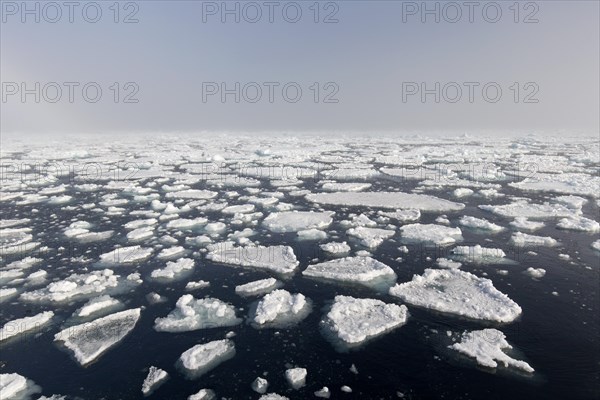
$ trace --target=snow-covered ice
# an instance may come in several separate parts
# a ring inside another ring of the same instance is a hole
[[[428,195],[397,192],[360,192],[354,193],[338,192],[332,193],[320,193],[307,195],[306,199],[312,202],[325,205],[356,206],[380,208],[388,209],[411,208],[415,208],[425,212],[434,211],[438,212],[447,211],[458,211],[464,209],[464,204],[450,201]]]
[[[336,347],[345,348],[354,347],[403,325],[409,316],[405,305],[387,304],[377,299],[366,299],[337,295],[330,311],[322,318],[321,325],[326,337],[330,339]]]
[[[504,230],[504,228],[487,220],[470,216],[463,216],[459,221],[459,225],[471,228],[494,232],[498,232]]]
[[[257,377],[252,383],[251,386],[254,391],[260,394],[262,394],[266,393],[269,384],[267,380],[261,377]]]
[[[308,316],[312,309],[311,302],[303,295],[299,293],[294,294],[282,289],[278,289],[265,295],[250,312],[250,319],[255,326],[260,327],[268,327],[279,328],[292,326],[298,323]]]
[[[558,241],[550,237],[537,236],[520,232],[514,232],[510,239],[510,243],[516,246],[521,247],[535,247],[539,246],[552,247],[558,245]]]
[[[216,367],[223,362],[228,360],[234,357],[236,352],[234,342],[228,339],[223,339],[209,342],[204,344],[199,344],[194,346],[182,353],[176,365],[182,370],[188,379],[195,379]]]
[[[495,288],[491,280],[484,278],[480,278],[470,273],[455,269],[448,269],[440,270],[426,269],[423,275],[414,275],[412,281],[395,285],[389,291],[390,295],[397,297],[410,304],[425,308],[466,317],[472,319],[499,322],[510,322],[517,318],[522,312],[521,307],[506,295]]]
[[[514,368],[529,373],[533,373],[534,369],[527,363],[523,361],[514,359],[505,353],[502,349],[511,349],[512,347],[506,340],[505,336],[501,331],[491,328],[467,332],[462,335],[461,342],[450,345],[450,348],[476,360],[479,365],[489,368],[497,368],[498,362],[507,368]]]
[[[115,299],[108,295],[103,295],[91,299],[87,302],[81,307],[74,312],[73,316],[78,317],[87,317],[98,312],[118,306],[122,304],[119,300]]]
[[[141,315],[141,308],[136,308],[112,314],[83,324],[70,327],[63,330],[55,335],[54,340],[62,343],[66,348],[70,350],[77,361],[84,366],[94,361],[107,351],[118,343],[133,330]]]
[[[141,390],[144,396],[148,396],[161,386],[168,378],[168,373],[161,369],[154,366],[149,367],[149,372],[142,385],[142,389]]]
[[[47,311],[28,317],[24,317],[7,322],[0,330],[0,342],[16,336],[24,334],[32,331],[37,332],[40,328],[49,323],[54,315],[53,311]]]
[[[195,266],[195,260],[188,258],[182,258],[175,261],[169,261],[164,268],[156,269],[151,272],[151,278],[157,280],[170,281],[178,279],[193,271]]]
[[[311,229],[323,229],[329,226],[332,221],[333,212],[293,211],[289,212],[273,213],[263,220],[263,226],[270,231],[278,233],[295,232]]]
[[[283,283],[278,280],[274,278],[266,278],[268,279],[263,279],[246,283],[246,284],[236,286],[235,289],[236,294],[244,297],[262,295],[272,291],[279,288],[283,286]]]
[[[364,246],[372,249],[377,247],[383,243],[387,239],[391,237],[395,234],[394,230],[376,228],[372,228],[360,226],[358,227],[349,229],[347,232],[348,235],[358,240],[359,243]]]
[[[411,224],[400,227],[402,241],[406,243],[422,243],[428,245],[449,245],[463,240],[461,229],[457,227],[455,228],[433,224]]]
[[[281,274],[288,274],[293,273],[299,264],[291,246],[276,245],[272,246],[258,246],[254,245],[242,246],[237,246],[232,242],[222,242],[208,246],[209,252],[206,258],[218,263],[243,267],[248,267],[266,270]]]
[[[304,368],[292,368],[285,371],[285,376],[287,381],[291,388],[298,390],[306,384],[307,370]]]
[[[157,318],[155,321],[154,329],[158,331],[167,332],[184,332],[202,329],[237,325],[243,321],[236,317],[236,311],[233,306],[218,299],[210,298],[196,299],[190,294],[185,294],[179,298],[174,309],[164,318]]]
[[[332,255],[342,255],[347,254],[350,252],[351,248],[346,242],[332,242],[320,245],[320,248],[325,252]]]
[[[591,233],[600,231],[600,223],[591,219],[580,216],[576,216],[574,217],[564,218],[560,220],[557,224],[557,228],[567,230],[587,232]]]
[[[371,287],[378,287],[384,285],[390,285],[394,283],[396,279],[396,275],[390,267],[370,257],[359,257],[347,257],[310,265],[301,273],[305,276],[343,282],[357,283]]]

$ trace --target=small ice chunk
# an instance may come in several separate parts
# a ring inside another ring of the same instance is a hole
[[[250,318],[253,324],[258,327],[267,327],[282,328],[291,326],[296,324],[303,320],[311,312],[312,308],[310,301],[303,295],[299,293],[293,295],[287,291],[282,289],[278,289],[264,296],[258,303],[255,308],[250,310]]]
[[[54,340],[62,342],[65,347],[71,351],[78,362],[83,366],[87,365],[98,358],[104,353],[123,339],[126,335],[132,331],[140,317],[141,307],[120,312],[79,325],[74,326],[67,328],[56,334]]]
[[[214,391],[210,389],[202,389],[196,393],[192,395],[188,396],[187,400],[212,400],[216,399],[216,395]]]
[[[170,259],[178,258],[179,257],[186,254],[186,249],[181,246],[174,246],[172,247],[163,249],[156,257],[163,260]]]
[[[167,262],[166,267],[159,269],[153,270],[151,273],[151,278],[158,280],[170,281],[178,279],[182,277],[187,273],[193,271],[195,264],[195,260],[188,258],[182,258],[176,261],[171,261]]]
[[[409,316],[405,305],[387,304],[377,299],[360,299],[348,296],[337,295],[330,310],[322,320],[321,325],[326,337],[332,340],[333,344],[343,349],[354,347],[403,325]]]
[[[545,225],[543,222],[530,221],[525,217],[516,217],[513,221],[508,224],[517,229],[524,230],[532,231],[537,230],[541,228]]]
[[[228,339],[223,339],[209,342],[205,344],[199,344],[194,346],[182,353],[177,363],[177,365],[189,379],[195,379],[214,368],[223,362],[234,357],[236,352],[234,343]]]
[[[470,216],[463,216],[459,221],[460,225],[475,229],[485,230],[486,231],[497,232],[502,231],[504,228],[485,219],[478,218]]]
[[[597,251],[600,251],[600,240],[595,240],[597,241],[592,242],[590,246],[593,249]]]
[[[356,228],[352,228],[347,231],[347,234],[357,239],[361,245],[371,249],[376,248],[380,245],[387,239],[391,237],[395,234],[395,230],[391,230],[376,228],[372,228],[360,226]]]
[[[289,212],[273,213],[266,217],[262,223],[265,228],[273,232],[279,233],[294,232],[311,229],[322,229],[328,227],[332,221],[333,212],[294,211]]]
[[[546,270],[542,268],[534,268],[530,267],[524,272],[534,278],[541,278],[546,274]]]
[[[285,370],[285,376],[288,383],[293,389],[298,389],[305,386],[306,382],[307,370],[304,368],[293,368]]]
[[[318,229],[310,229],[306,230],[302,230],[297,232],[298,240],[303,241],[314,241],[323,240],[327,238],[327,233]]]
[[[410,304],[446,313],[454,314],[478,320],[501,322],[511,322],[521,314],[521,307],[506,295],[495,288],[491,280],[478,277],[470,273],[456,269],[442,270],[426,269],[423,275],[414,275],[412,281],[395,285],[389,291],[390,295],[398,297]]]
[[[23,334],[32,331],[38,331],[38,329],[45,325],[51,320],[54,315],[53,311],[47,311],[40,313],[33,316],[16,319],[8,322],[0,329],[0,342],[15,336]]]
[[[540,246],[553,247],[558,245],[558,241],[550,237],[545,237],[532,235],[520,232],[514,232],[510,239],[510,243],[516,246],[521,247],[535,247]]]
[[[144,396],[148,396],[154,392],[159,387],[168,379],[168,373],[163,370],[153,366],[151,366],[148,374],[144,381],[141,389]]]
[[[257,377],[253,382],[251,385],[252,389],[256,392],[260,394],[265,394],[268,388],[268,382],[265,378]]]
[[[194,290],[205,288],[210,286],[210,282],[202,280],[198,281],[191,281],[187,283],[185,289],[189,291]]]
[[[360,256],[356,257],[347,257],[310,265],[302,272],[303,275],[315,278],[319,278],[336,281],[359,283],[371,287],[376,287],[384,284],[393,284],[396,279],[396,275],[390,267],[368,256],[363,257]]]
[[[153,251],[151,248],[144,248],[136,244],[135,246],[123,247],[115,249],[100,256],[99,264],[113,266],[128,265],[135,264],[148,259],[152,255]]]
[[[324,386],[323,388],[319,390],[314,392],[314,394],[316,397],[323,398],[330,398],[331,393],[328,387]]]
[[[462,263],[444,258],[438,258],[436,261],[437,265],[441,268],[452,269],[456,269],[461,267]]]
[[[467,197],[473,195],[474,191],[472,189],[464,188],[456,188],[452,193],[454,197],[460,198]]]
[[[259,280],[236,286],[235,290],[236,294],[244,297],[249,296],[263,295],[283,286],[283,283],[278,280],[274,278],[269,278],[265,279]]]
[[[289,400],[289,398],[280,395],[275,393],[271,393],[263,395],[258,399],[261,400]]]
[[[343,392],[348,393],[352,393],[352,389],[349,386],[345,385],[343,386],[342,386],[340,390]]]
[[[327,253],[334,255],[341,255],[346,254],[350,252],[351,248],[346,242],[332,242],[320,245],[320,248]]]
[[[587,232],[591,233],[600,231],[600,223],[594,220],[587,218],[579,216],[573,216],[575,217],[564,218],[559,221],[556,227],[560,229],[569,230]]]
[[[231,305],[224,302],[218,299],[210,298],[196,299],[190,294],[185,294],[178,299],[175,309],[170,312],[166,318],[156,318],[154,329],[160,332],[184,332],[202,329],[237,325],[243,321],[236,316],[235,308]]]
[[[506,340],[504,335],[501,331],[491,328],[481,330],[466,332],[462,335],[461,342],[450,345],[449,348],[453,349],[470,357],[475,358],[478,364],[490,368],[496,368],[499,362],[506,367],[513,367],[531,374],[535,370],[526,362],[512,358],[502,351],[502,349],[511,349],[512,347]]]
[[[120,305],[122,303],[108,295],[104,295],[91,299],[79,309],[75,311],[73,315],[76,317],[87,317],[102,310]]]
[[[419,209],[400,209],[393,212],[378,211],[378,215],[389,218],[394,219],[402,223],[416,221],[420,219],[421,213]]]
[[[432,245],[449,245],[463,240],[461,228],[453,228],[441,225],[431,224],[420,224],[415,224],[404,225],[400,228],[402,239],[408,243],[422,243]]]
[[[478,264],[485,263],[503,262],[506,255],[502,249],[496,248],[487,248],[479,245],[473,246],[458,246],[451,250],[452,257],[462,261],[474,263]]]

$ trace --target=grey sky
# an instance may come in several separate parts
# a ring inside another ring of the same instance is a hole
[[[475,2],[471,23],[467,2],[426,2],[430,10],[439,7],[439,23],[433,14],[422,15],[423,2],[371,1],[310,2],[273,2],[273,23],[264,2],[239,2],[240,23],[234,21],[235,15],[227,13],[223,24],[220,13],[223,2],[180,1],[121,2],[118,17],[111,2],[97,2],[103,13],[98,22],[92,24],[95,8],[81,1],[73,11],[73,23],[69,22],[68,8],[62,7],[62,18],[52,24],[56,12],[40,3],[40,23],[34,14],[23,14],[20,2],[2,2],[1,49],[2,111],[1,132],[206,131],[303,131],[307,130],[366,131],[446,130],[561,130],[595,132],[599,131],[599,1],[556,1],[518,2]],[[257,4],[263,14],[255,23],[249,22],[255,15]],[[92,102],[97,86],[103,91],[99,102]],[[298,8],[303,12],[297,23],[291,23]],[[62,97],[54,103],[57,85],[62,89]],[[222,98],[222,84],[233,91]],[[297,88],[302,89],[302,97],[295,103]],[[69,84],[73,89],[73,102],[69,102]],[[81,90],[88,83],[88,100]],[[463,14],[456,20],[456,4]],[[123,23],[127,16],[138,23]],[[33,91],[22,97],[23,87]],[[503,14],[496,19],[497,4]],[[226,7],[237,7],[233,0]],[[429,93],[422,99],[422,89]]]

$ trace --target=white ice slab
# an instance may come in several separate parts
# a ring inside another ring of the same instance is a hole
[[[394,230],[385,229],[377,228],[372,228],[360,226],[358,227],[349,229],[347,232],[348,235],[357,239],[360,244],[371,249],[377,248],[380,245],[387,239],[391,237],[395,234]]]
[[[62,343],[66,348],[70,350],[77,361],[84,366],[96,360],[103,354],[122,340],[133,330],[141,314],[141,307],[120,312],[79,325],[74,326],[67,328],[56,334],[54,340]]]
[[[199,344],[194,346],[182,353],[176,365],[182,370],[188,379],[195,379],[214,368],[223,362],[234,357],[236,352],[234,343],[228,339],[223,339],[209,342],[204,344]]]
[[[512,347],[506,340],[505,336],[501,331],[492,328],[467,332],[462,335],[462,341],[449,346],[450,348],[476,360],[479,365],[490,368],[496,368],[499,363],[508,368],[515,368],[528,373],[533,373],[534,369],[526,362],[512,358],[502,351],[504,349],[511,349]]]
[[[292,211],[290,212],[272,213],[262,221],[263,226],[270,231],[278,233],[295,232],[311,229],[323,229],[329,226],[333,220],[332,217],[335,213],[331,212],[295,211]]]
[[[154,328],[158,332],[184,332],[217,327],[232,326],[239,324],[242,320],[236,317],[235,307],[218,299],[210,298],[196,299],[190,294],[186,294],[179,298],[174,309],[164,318],[156,318]]]
[[[142,392],[144,396],[148,396],[161,386],[167,380],[169,376],[167,372],[157,367],[151,366],[149,372],[142,385]]]
[[[288,274],[293,273],[299,264],[291,246],[276,245],[272,246],[258,246],[254,245],[242,246],[237,246],[232,242],[222,242],[208,246],[209,252],[206,257],[214,262],[243,267],[247,267],[266,270],[281,274]]]
[[[311,194],[306,196],[306,200],[316,203],[328,205],[368,207],[389,209],[410,208],[416,208],[422,211],[458,211],[464,209],[464,204],[454,202],[427,195],[396,192],[360,192],[356,193],[337,192],[333,193],[325,193]]]
[[[258,303],[255,309],[251,309],[250,314],[250,319],[255,326],[260,327],[265,327],[280,328],[293,326],[301,321],[311,312],[312,308],[310,301],[303,295],[299,293],[293,295],[287,291],[282,289],[278,289],[264,296]]]
[[[370,287],[378,287],[384,284],[393,284],[396,279],[396,275],[390,267],[370,257],[347,257],[310,265],[301,273],[305,276],[343,282],[358,283]]]
[[[359,346],[367,341],[401,326],[405,323],[408,317],[407,307],[403,305],[388,304],[376,299],[361,299],[348,296],[337,295],[330,310],[320,322],[326,337],[332,341],[335,346],[344,349]]]
[[[513,301],[505,294],[495,288],[491,280],[478,277],[470,273],[455,269],[436,270],[426,269],[423,275],[414,275],[412,281],[396,285],[389,290],[390,295],[398,297],[410,304],[425,308],[466,317],[471,319],[500,322],[511,322],[521,314],[521,307]]]
[[[33,331],[40,331],[38,330],[49,322],[55,314],[51,311],[47,311],[31,316],[17,319],[7,322],[0,330],[0,342],[16,336],[24,334]]]
[[[457,227],[455,228],[434,224],[420,224],[411,224],[400,227],[402,241],[406,243],[422,243],[428,245],[449,245],[463,240],[461,229]]]
[[[251,296],[262,295],[270,292],[283,286],[282,282],[274,278],[269,278],[265,279],[259,280],[236,286],[235,290],[236,294],[246,297]]]

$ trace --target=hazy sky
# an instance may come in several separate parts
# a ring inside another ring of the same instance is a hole
[[[548,1],[526,2],[462,2],[342,1],[252,2],[152,1],[120,2],[117,10],[113,1],[74,2],[72,8],[63,3],[29,2],[25,11],[22,2],[2,1],[1,47],[0,58],[2,89],[1,132],[200,131],[204,130],[259,131],[350,130],[354,131],[457,130],[559,130],[597,132],[599,128],[599,1]],[[240,12],[223,15],[224,8]]]

